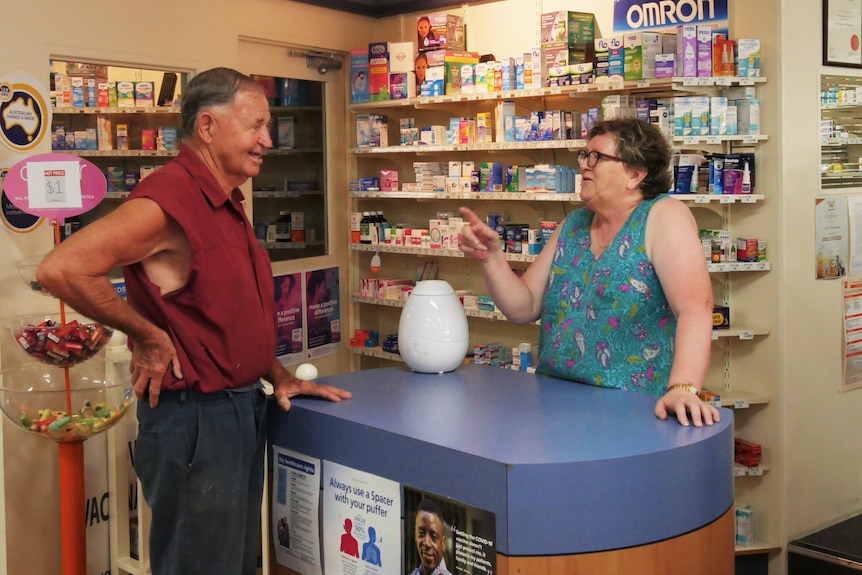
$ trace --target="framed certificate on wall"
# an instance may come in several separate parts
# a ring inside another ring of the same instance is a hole
[[[823,65],[862,68],[862,21],[862,0],[823,0]]]

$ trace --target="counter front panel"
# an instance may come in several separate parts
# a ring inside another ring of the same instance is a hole
[[[337,403],[307,398],[294,398],[292,411],[284,413],[273,404],[270,420],[270,443],[308,455],[346,465],[496,513],[498,553],[511,556],[563,555],[620,549],[657,542],[696,530],[720,518],[733,505],[733,413],[722,408],[720,423],[700,428],[657,419],[654,414],[655,396],[585,385],[548,377],[485,366],[465,365],[448,374],[417,374],[404,367],[355,372],[322,378],[317,381],[351,390],[353,399]]]

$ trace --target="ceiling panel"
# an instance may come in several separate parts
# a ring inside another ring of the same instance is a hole
[[[373,17],[380,17],[431,10],[452,6],[452,0],[413,0],[409,1],[399,0],[296,0],[302,3]]]

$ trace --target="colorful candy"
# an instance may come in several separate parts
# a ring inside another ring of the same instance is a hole
[[[49,409],[40,409],[33,418],[24,412],[20,416],[21,425],[23,429],[41,434],[42,436],[58,442],[68,442],[81,441],[96,433],[109,429],[121,419],[128,410],[132,402],[130,390],[120,404],[113,408],[108,408],[103,404],[99,403],[94,406],[88,401],[81,410],[70,415],[63,411],[53,411]]]
[[[15,332],[15,339],[24,350],[44,363],[60,367],[66,367],[78,364],[88,359],[100,351],[109,340],[113,333],[112,329],[96,323],[84,324],[74,320],[64,325],[47,318],[45,321],[37,325],[29,325]]]

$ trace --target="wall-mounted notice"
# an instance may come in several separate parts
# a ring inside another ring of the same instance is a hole
[[[842,195],[815,198],[815,227],[816,279],[833,279],[845,276],[847,272],[846,268],[848,260],[848,204],[847,197]]]
[[[309,358],[316,358],[336,352],[340,346],[341,338],[340,315],[340,284],[338,267],[329,267],[305,272],[306,306],[307,345]]]
[[[302,272],[294,273],[274,276],[277,325],[276,355],[289,363],[302,358],[302,354],[305,349],[305,342],[303,328],[303,296]]]

